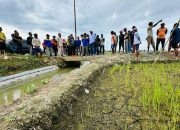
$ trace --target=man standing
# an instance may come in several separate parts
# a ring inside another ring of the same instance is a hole
[[[124,38],[124,42],[126,55],[129,51],[129,35],[127,31],[127,28],[124,28],[124,34],[125,32]]]
[[[135,34],[134,29],[136,29],[136,26],[134,26],[133,25],[132,30],[130,34],[131,40],[130,39],[131,43],[131,50],[133,54],[135,52],[134,39],[134,32]]]
[[[118,36],[115,31],[114,34],[116,39],[115,46],[115,53],[116,53],[118,41]]]
[[[79,37],[77,37],[77,41],[76,39],[75,44],[76,53],[77,57],[79,53],[81,55],[80,47],[81,45],[81,41]]]
[[[178,27],[179,25],[180,24],[176,23],[174,25],[174,32],[172,29],[173,32],[171,38],[171,45],[173,49],[174,47],[175,55],[176,59],[178,59],[178,49],[180,45],[180,28]]]
[[[44,41],[44,44],[46,48],[47,52],[47,54],[50,58],[52,55],[52,43],[50,39],[50,35],[48,34],[47,33],[46,38]]]
[[[140,36],[139,36],[137,28],[132,29],[134,30],[134,43],[135,55],[137,59],[138,62],[139,59],[139,46],[141,43]]]
[[[90,54],[93,55],[95,55],[95,47],[94,49],[96,36],[97,35],[93,34],[93,31],[90,31],[90,35],[89,39],[90,37],[89,41],[90,39],[89,44]]]
[[[132,38],[131,34],[132,36],[130,29],[128,32],[128,53],[132,52],[132,48],[131,50],[132,46],[131,44],[133,41],[132,42]]]
[[[104,47],[105,41],[105,37],[104,39],[103,34],[101,34],[100,45],[100,53],[104,55],[105,51],[105,45]]]
[[[33,48],[32,43],[32,38],[33,40],[32,33],[31,32],[27,33],[29,34],[29,37],[27,37],[27,44],[29,47],[29,53],[32,54],[33,53],[32,48]]]
[[[6,40],[6,37],[4,33],[2,31],[2,27],[0,27],[0,55],[5,55],[6,43],[5,44]]]
[[[75,40],[73,34],[70,34],[69,42],[71,53],[72,56],[75,56]]]
[[[153,28],[159,24],[159,23],[163,21],[161,20],[159,21],[155,24],[152,23],[154,22],[149,22],[149,27],[147,29],[147,38],[146,39],[148,44],[147,49],[148,47],[148,51],[149,53],[150,46],[151,44],[154,50],[155,53],[155,44],[153,36]]]
[[[64,49],[63,44],[63,40],[61,36],[61,33],[59,33],[57,38],[58,46],[58,54],[59,56],[63,56]]]
[[[37,57],[38,57],[38,53],[40,53],[41,58],[42,56],[42,51],[40,47],[41,43],[41,42],[38,38],[38,34],[35,33],[34,35],[34,39],[33,37],[31,44],[32,42],[33,49],[32,47],[33,51],[33,54],[34,52]]]
[[[159,47],[160,41],[162,45],[162,49],[164,52],[165,39],[165,35],[166,35],[168,31],[166,27],[165,29],[165,23],[162,23],[161,26],[162,27],[157,30],[157,37],[158,35],[156,46],[156,50],[157,52]]]
[[[119,54],[121,50],[121,46],[123,50],[123,54],[124,52],[124,38],[125,34],[124,36],[123,31],[120,31],[119,40]]]
[[[22,37],[20,37],[18,31],[16,30],[14,30],[14,34],[10,35],[12,36],[12,39],[16,46],[16,51],[17,55],[19,52],[21,55],[22,51]]]
[[[98,56],[100,53],[100,39],[98,34],[95,40],[95,52]]]
[[[111,32],[111,44],[112,54],[115,54],[115,50],[116,38],[115,34],[112,30]]]
[[[57,56],[58,50],[58,41],[56,40],[56,36],[53,36],[53,39],[51,40],[52,44],[52,49],[54,53],[54,56]]]
[[[85,32],[84,35],[82,37],[82,46],[83,44],[82,51],[82,56],[87,56],[88,54],[88,41],[87,34]]]

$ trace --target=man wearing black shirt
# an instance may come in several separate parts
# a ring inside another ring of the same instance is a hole
[[[16,31],[15,29],[14,34],[10,35],[12,36],[12,39],[16,46],[16,50],[17,54],[20,53],[21,55],[22,51],[22,37],[20,37],[18,31]]]
[[[29,34],[29,37],[27,37],[27,45],[29,46],[29,50],[30,54],[34,53],[32,51],[33,46],[32,45],[32,38],[33,40],[32,33],[31,32],[27,33]]]
[[[124,53],[124,36],[123,31],[120,31],[119,40],[119,54],[121,50],[121,46],[122,48]]]
[[[95,51],[98,56],[100,53],[100,39],[98,34],[95,40]]]

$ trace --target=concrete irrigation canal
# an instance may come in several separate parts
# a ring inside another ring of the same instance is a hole
[[[179,113],[180,107],[180,82],[180,60],[175,61],[170,57],[163,53],[157,63],[158,64],[152,64],[157,55],[151,54],[141,53],[141,62],[137,62],[132,55],[109,55],[92,57],[74,58],[65,58],[66,61],[90,61],[85,63],[79,68],[61,69],[61,71],[57,70],[49,72],[47,76],[41,76],[32,81],[26,82],[20,85],[6,89],[1,89],[0,92],[1,103],[0,120],[0,129],[5,130],[180,130],[180,117]],[[24,88],[24,86],[29,86],[29,90],[16,91],[15,98],[20,92],[22,97],[16,101],[9,104],[8,94],[5,95],[7,89],[11,96],[14,89]],[[38,86],[35,91],[30,91],[34,86]],[[30,93],[22,94],[24,91],[29,91]]]

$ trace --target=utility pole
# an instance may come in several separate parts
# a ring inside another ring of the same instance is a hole
[[[77,39],[77,28],[76,15],[76,0],[74,0],[74,21],[75,33],[75,39]]]

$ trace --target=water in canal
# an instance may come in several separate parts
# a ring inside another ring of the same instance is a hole
[[[37,88],[39,88],[43,86],[43,81],[49,82],[48,81],[50,80],[55,76],[59,74],[64,74],[68,73],[73,70],[77,68],[65,68],[63,69],[51,72],[48,74],[47,74],[44,76],[37,78],[34,79],[36,80],[31,80],[25,83],[20,84],[15,86],[12,86],[6,89],[0,89],[0,106],[8,105],[14,103],[12,102],[16,101],[22,97],[22,96],[27,95],[27,86],[29,85],[33,85]]]

